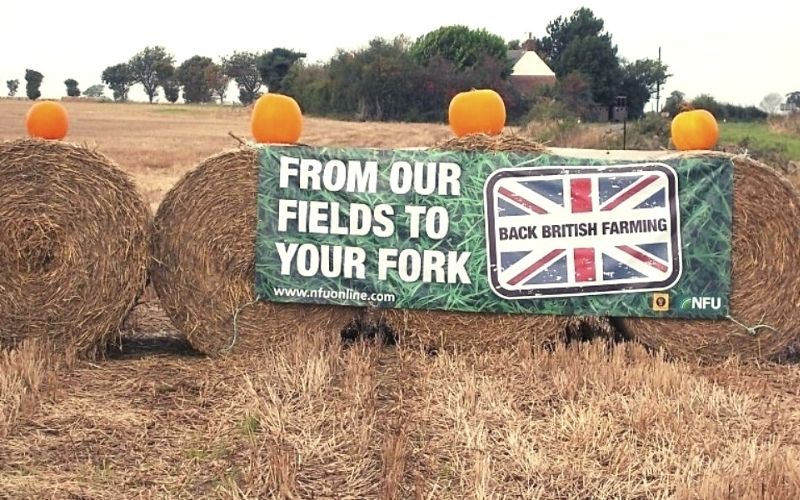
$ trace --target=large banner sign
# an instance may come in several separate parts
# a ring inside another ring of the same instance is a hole
[[[352,149],[271,146],[261,148],[256,247],[256,294],[269,301],[479,312],[638,317],[721,318],[729,313],[733,165],[728,157],[703,155],[648,162],[610,161],[535,153]]]

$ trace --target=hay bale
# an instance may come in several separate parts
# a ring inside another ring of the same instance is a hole
[[[259,172],[256,148],[243,147],[237,150],[220,153],[207,159],[181,179],[161,203],[155,217],[153,244],[154,265],[151,271],[151,278],[162,305],[176,327],[182,331],[194,348],[211,355],[262,348],[287,339],[309,329],[327,330],[336,335],[358,315],[359,308],[348,307],[274,303],[255,300],[253,292],[255,275],[256,198]]]
[[[25,139],[0,143],[0,345],[15,345],[27,338],[38,338],[70,356],[92,357],[101,352],[118,335],[120,326],[145,286],[149,254],[148,244],[151,214],[137,193],[133,182],[106,157],[87,148],[62,142]]]
[[[800,261],[800,197],[788,180],[774,169],[751,159],[734,157],[734,188],[733,199],[731,316],[744,325],[751,326],[765,324],[775,329],[761,328],[754,334],[730,320],[694,320],[647,318],[627,318],[616,320],[625,333],[653,348],[662,348],[671,355],[681,358],[704,361],[714,361],[736,356],[746,359],[766,359],[777,355],[798,338],[797,326],[800,322],[800,271],[797,266]]]
[[[537,345],[548,344],[566,339],[568,331],[579,326],[579,321],[574,317],[517,314],[473,313],[403,309],[381,309],[370,312],[370,316],[375,316],[392,328],[400,345],[429,350],[489,350],[506,347],[524,341]],[[462,151],[480,151],[484,152],[503,151],[538,152],[546,150],[543,145],[515,135],[490,136],[483,134],[474,134],[459,138],[453,138],[436,145],[435,149]]]
[[[514,134],[505,134],[494,136],[480,133],[459,137],[450,138],[434,146],[435,149],[460,151],[498,152],[507,151],[530,152],[543,152],[547,151],[544,145]]]

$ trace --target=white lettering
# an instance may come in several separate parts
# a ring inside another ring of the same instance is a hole
[[[280,162],[279,184],[281,188],[287,188],[289,185],[289,179],[298,175],[297,167],[300,159],[286,156],[282,156]]]
[[[291,261],[295,254],[297,250],[298,244],[294,243],[290,244],[287,250],[285,243],[276,243],[276,247],[281,263],[281,275],[291,275]]]

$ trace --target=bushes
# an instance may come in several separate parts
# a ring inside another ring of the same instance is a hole
[[[348,119],[387,121],[445,121],[450,99],[459,92],[473,88],[491,88],[500,93],[505,102],[509,121],[515,121],[527,111],[527,103],[503,76],[506,69],[505,63],[485,54],[473,65],[461,70],[451,61],[441,56],[433,56],[425,63],[419,63],[411,54],[408,41],[399,37],[390,42],[376,37],[365,49],[353,52],[339,51],[328,63],[307,65],[296,64],[286,77],[284,92],[302,103],[304,113]]]
[[[642,150],[657,150],[670,147],[670,129],[671,119],[666,118],[654,113],[647,113],[641,119],[628,123],[627,137],[625,146],[627,149]]]
[[[292,66],[284,81],[285,92],[295,98],[301,105],[305,113],[320,115],[326,115],[331,111],[328,104],[330,99],[328,90],[329,86],[328,80],[329,76],[327,67],[319,65],[307,65],[302,62],[298,62]]]
[[[563,118],[564,106],[558,101],[552,101],[548,104],[536,106],[528,116],[532,118],[522,131],[525,135],[537,141],[542,142],[554,147],[565,147],[595,149],[623,149],[623,133],[620,126],[610,126],[594,123],[579,123],[575,116]],[[669,147],[670,135],[670,120],[655,113],[649,113],[640,119],[628,122],[625,148],[631,150],[657,150]]]
[[[733,121],[739,121],[750,122],[766,120],[768,116],[767,113],[755,106],[749,106],[745,107],[731,104],[724,104],[723,107],[724,110],[722,119]]]
[[[705,109],[712,113],[718,121],[728,120],[733,121],[743,121],[748,122],[765,120],[768,116],[766,112],[754,106],[747,106],[747,107],[726,103],[720,103],[713,97],[707,94],[701,94],[691,101],[691,106],[696,109]]]

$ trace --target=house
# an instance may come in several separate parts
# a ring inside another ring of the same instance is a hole
[[[529,96],[541,87],[555,85],[556,81],[555,73],[549,67],[534,50],[529,50],[533,47],[526,42],[523,46],[523,50],[509,50],[506,55],[512,63],[513,67],[509,80],[520,93],[525,96]]]

